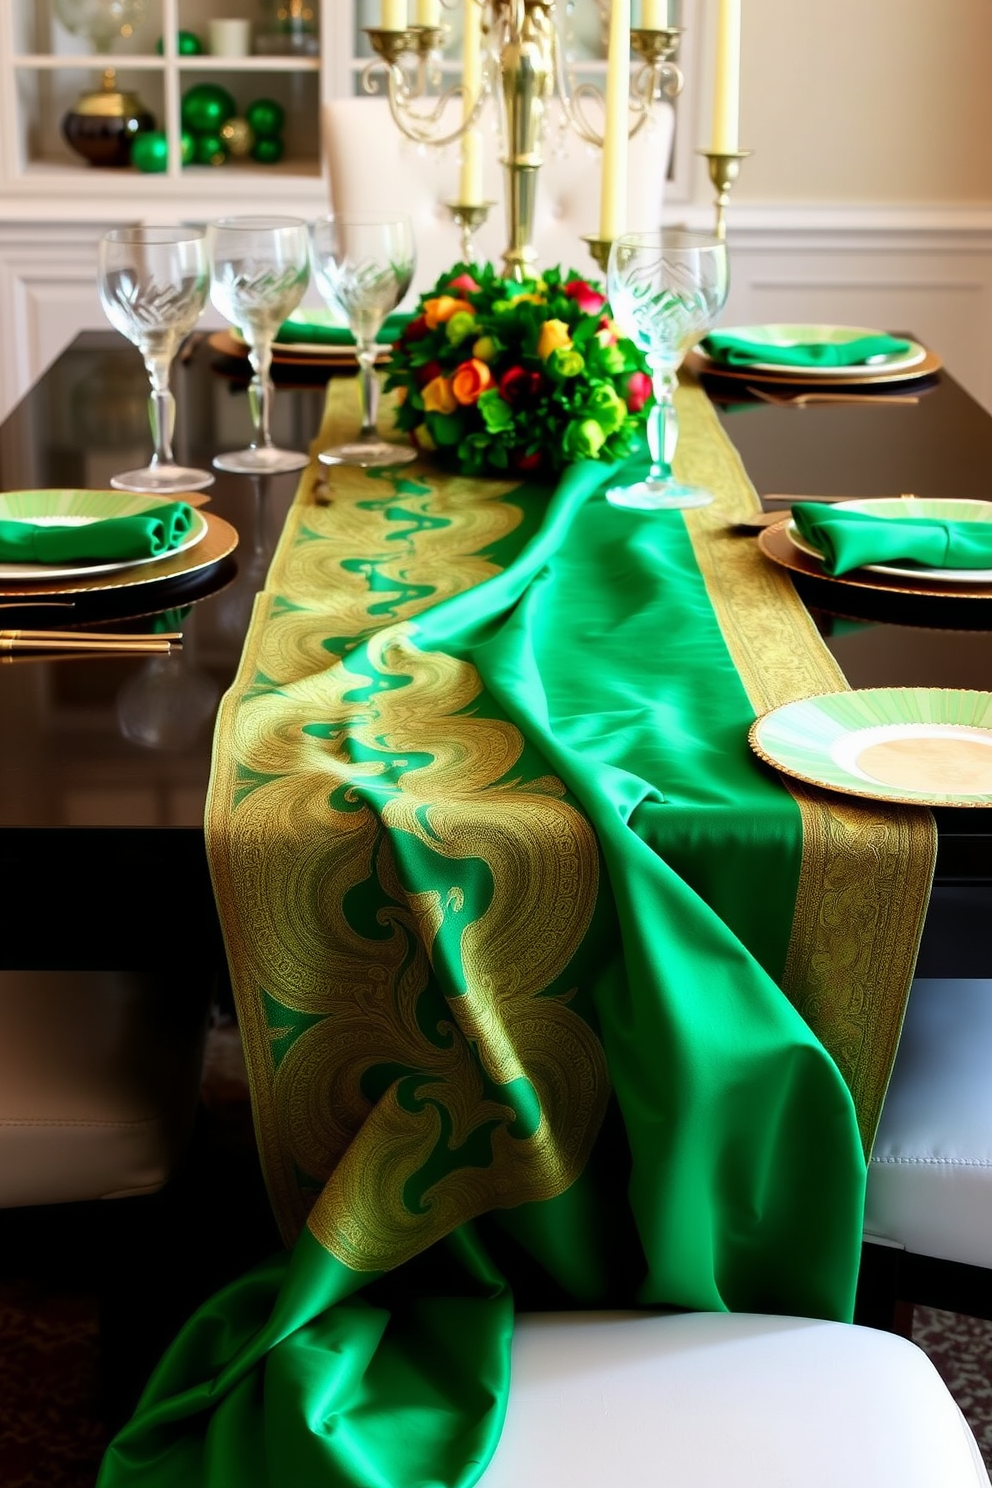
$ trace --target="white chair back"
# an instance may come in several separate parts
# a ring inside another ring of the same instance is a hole
[[[440,149],[416,146],[403,136],[392,119],[386,99],[350,98],[326,102],[323,112],[324,147],[331,211],[392,211],[411,217],[419,261],[409,304],[461,256],[461,238],[446,204],[457,199],[459,171],[457,145]],[[601,154],[559,126],[553,109],[538,186],[535,232],[538,267],[560,266],[594,278],[600,275],[581,236],[598,230],[601,170]],[[627,225],[633,230],[660,226],[674,127],[671,105],[658,106],[655,118],[635,136],[630,145]],[[503,172],[498,134],[490,125],[494,112],[489,106],[484,126],[484,192],[494,204],[485,225],[476,235],[476,258],[500,264],[506,243]]]

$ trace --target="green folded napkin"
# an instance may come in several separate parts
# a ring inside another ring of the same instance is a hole
[[[793,519],[800,534],[823,555],[823,567],[829,574],[838,575],[868,564],[889,563],[913,563],[935,568],[972,569],[992,569],[992,523],[955,521],[917,517],[883,517],[811,503],[796,503],[792,508]]]
[[[706,337],[700,344],[710,359],[727,366],[746,366],[759,363],[799,367],[841,367],[862,365],[871,357],[906,353],[910,348],[910,343],[884,334],[862,337],[842,343],[816,342],[788,345],[776,345],[753,341],[727,334],[714,333]]]
[[[285,344],[308,344],[334,346],[354,346],[355,339],[350,329],[332,321],[329,316],[325,319],[317,315],[313,317],[289,319],[280,326],[275,338],[277,342]],[[391,344],[396,341],[412,317],[406,314],[395,313],[386,317],[376,337],[378,342]]]
[[[79,524],[43,524],[25,520],[0,520],[0,560],[7,562],[53,564],[77,562],[126,561],[162,555],[176,548],[189,533],[193,520],[193,510],[185,503],[169,502],[141,514],[110,518]]]

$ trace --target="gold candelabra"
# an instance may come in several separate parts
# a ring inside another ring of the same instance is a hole
[[[604,140],[588,114],[589,103],[603,104],[600,90],[588,82],[572,87],[556,28],[556,0],[467,0],[480,7],[485,48],[481,85],[473,99],[460,83],[432,98],[427,89],[430,59],[443,45],[444,28],[413,26],[401,31],[367,30],[375,57],[363,71],[362,86],[369,94],[378,92],[384,74],[392,118],[402,133],[415,142],[442,145],[456,141],[477,124],[489,94],[497,95],[501,103],[507,244],[503,257],[504,274],[519,281],[532,277],[537,255],[533,245],[536,201],[548,104],[556,96],[568,127],[586,142],[600,147]],[[643,127],[657,99],[677,96],[684,79],[674,59],[681,34],[680,28],[638,29],[631,31],[631,49],[635,56],[630,89],[631,135]],[[464,246],[487,213],[465,203],[448,205],[462,232]],[[461,100],[462,112],[457,126],[448,127],[444,117],[454,101]]]
[[[726,238],[726,210],[729,200],[730,193],[739,176],[741,162],[754,152],[748,150],[731,152],[699,151],[707,159],[710,178],[716,190],[714,235],[721,240]]]

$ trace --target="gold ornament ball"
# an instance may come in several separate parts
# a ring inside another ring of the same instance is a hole
[[[255,140],[254,132],[245,118],[234,117],[225,122],[219,132],[230,156],[236,158],[242,158],[249,155]]]

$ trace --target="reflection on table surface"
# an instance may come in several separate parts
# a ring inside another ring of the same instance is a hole
[[[201,827],[215,706],[233,674],[251,610],[296,488],[297,474],[254,479],[219,473],[207,508],[233,523],[241,538],[232,560],[183,583],[143,587],[133,596],[79,604],[73,623],[171,628],[181,615],[183,649],[169,657],[15,660],[0,668],[0,825],[11,827]],[[826,493],[988,496],[987,473],[992,466],[992,420],[948,378],[941,378],[911,407],[847,405],[788,408],[737,401],[720,405],[720,416],[758,490],[765,496]],[[110,332],[78,337],[0,428],[0,486],[6,489],[68,486],[105,487],[113,470],[148,457],[145,377],[138,353]],[[975,629],[943,630],[954,618],[932,622],[933,613],[859,615],[823,585],[805,599],[852,686],[935,685],[992,689],[992,652],[986,632]],[[202,337],[193,356],[175,367],[177,459],[207,465],[216,451],[245,444],[251,432],[243,381]],[[276,442],[305,449],[318,431],[324,403],[323,377],[304,385],[285,383],[275,404]],[[0,611],[0,625],[44,624],[27,611]],[[966,623],[986,625],[982,601]]]

